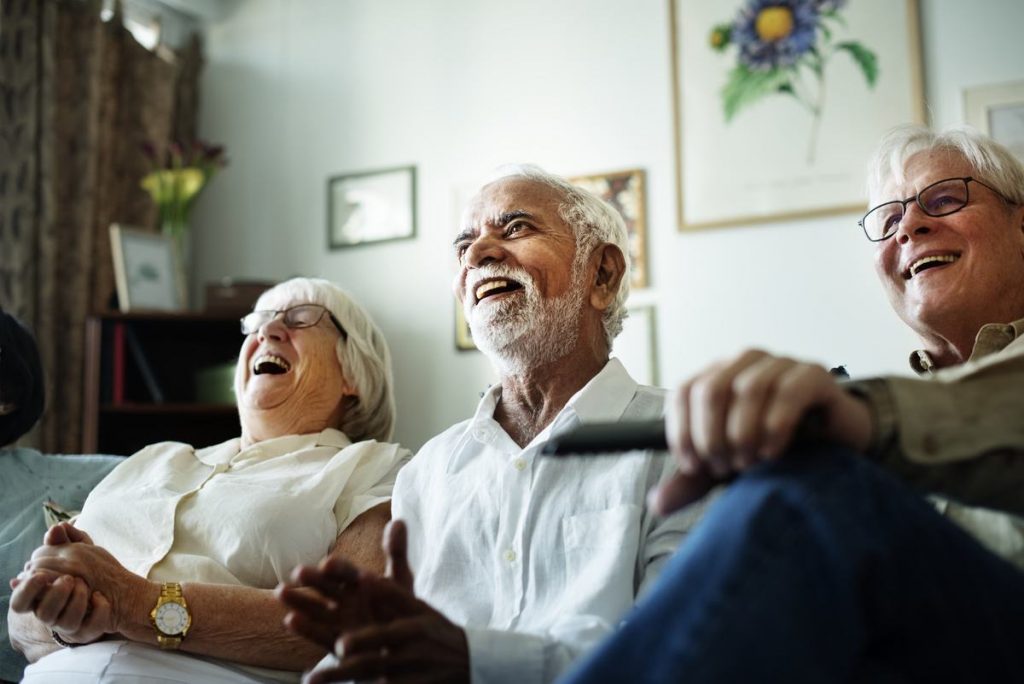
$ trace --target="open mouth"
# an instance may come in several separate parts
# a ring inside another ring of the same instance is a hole
[[[936,255],[924,257],[912,262],[903,275],[904,279],[908,280],[922,272],[931,269],[946,266],[956,261],[960,258],[960,254],[948,254],[946,255]]]
[[[477,285],[474,291],[474,296],[477,304],[486,298],[519,290],[524,288],[521,284],[515,281],[504,279],[494,279],[483,282]]]
[[[254,375],[269,374],[277,375],[286,373],[291,369],[291,365],[288,361],[281,357],[273,354],[265,354],[255,358],[252,369]]]

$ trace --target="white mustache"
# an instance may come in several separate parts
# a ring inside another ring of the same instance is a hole
[[[488,279],[499,278],[514,280],[522,285],[528,291],[534,287],[534,279],[525,269],[501,264],[493,264],[483,266],[475,270],[471,278],[467,278],[464,292],[466,296],[471,296],[476,290],[480,283]]]

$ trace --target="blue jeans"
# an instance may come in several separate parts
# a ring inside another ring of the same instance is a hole
[[[815,453],[794,454],[782,462],[759,465],[735,481],[723,494],[664,569],[658,583],[619,630],[565,678],[564,682],[841,682],[1024,682],[1024,573],[980,546],[973,538],[941,517],[922,497],[864,459],[837,447],[818,447]]]

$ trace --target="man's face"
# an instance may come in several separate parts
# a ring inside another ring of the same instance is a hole
[[[485,186],[467,208],[459,235],[453,243],[460,268],[452,287],[463,306],[477,345],[494,358],[504,360],[531,358],[534,362],[558,358],[577,341],[584,296],[583,268],[575,268],[576,242],[572,229],[561,217],[558,210],[562,197],[556,189],[529,179],[509,178]]]
[[[946,336],[945,330],[954,330],[966,321],[1007,322],[1024,315],[1024,208],[1008,205],[993,191],[978,183],[970,182],[968,204],[958,212],[944,217],[928,217],[915,202],[909,203],[898,231],[894,236],[877,244],[875,256],[876,270],[898,315],[919,334]],[[975,175],[971,165],[958,154],[944,151],[922,152],[911,157],[905,167],[906,181],[901,184],[890,181],[884,188],[881,197],[872,198],[872,204],[910,197],[937,180]],[[920,268],[920,260],[926,257],[943,257]]]

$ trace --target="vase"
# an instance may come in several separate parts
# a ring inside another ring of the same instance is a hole
[[[190,233],[187,219],[180,218],[176,219],[165,219],[162,223],[161,229],[164,236],[168,238],[173,247],[179,270],[179,281],[178,285],[181,295],[181,302],[182,308],[188,309],[188,284],[190,280],[191,266],[191,246]]]

